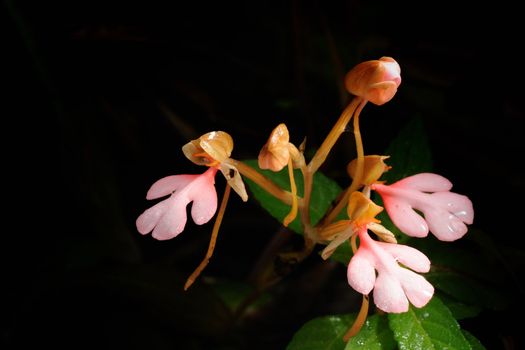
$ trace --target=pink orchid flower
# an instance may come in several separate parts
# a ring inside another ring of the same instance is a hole
[[[379,309],[389,313],[400,313],[408,311],[409,301],[416,307],[424,307],[433,296],[434,288],[425,278],[414,272],[399,265],[397,261],[417,272],[428,272],[430,268],[430,261],[424,254],[413,248],[403,245],[374,241],[367,232],[366,227],[361,227],[358,233],[360,244],[358,249],[348,265],[347,275],[350,286],[360,293],[367,295],[373,289],[374,302]],[[377,269],[377,278],[375,271]]]
[[[214,180],[217,168],[211,167],[202,174],[188,175],[175,175],[166,177],[159,180],[153,184],[147,193],[146,199],[150,200],[160,198],[171,194],[170,197],[150,208],[140,215],[136,221],[136,225],[139,232],[144,235],[152,231],[152,236],[159,240],[167,240],[175,237],[183,231],[187,220],[186,207],[190,202],[193,202],[191,213],[193,220],[196,224],[201,225],[209,221],[215,214],[217,207],[217,195],[214,184]]]
[[[389,216],[397,227],[403,232],[410,236],[417,237],[425,237],[430,230],[441,241],[453,241],[462,237],[468,230],[466,224],[472,224],[474,216],[473,204],[468,197],[450,191],[452,184],[449,180],[439,175],[430,173],[421,173],[401,180],[391,185],[374,184],[370,187],[379,193],[382,198]],[[424,218],[417,213],[414,208],[423,213]]]

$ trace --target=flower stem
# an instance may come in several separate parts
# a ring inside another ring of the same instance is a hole
[[[208,249],[206,254],[204,258],[200,264],[188,278],[185,284],[184,289],[185,291],[193,284],[196,279],[205,268],[208,264],[212,256],[214,251],[219,230],[222,221],[229,197],[230,192],[231,188],[228,183],[227,183],[216,219],[213,227]]]
[[[305,228],[311,225],[310,216],[310,206],[311,196],[313,185],[313,173],[309,171],[307,166],[302,166],[301,171],[303,176],[304,188],[304,193],[303,200],[300,207],[301,213],[302,222]]]
[[[288,162],[288,170],[290,182],[292,198],[292,204],[291,209],[288,215],[284,218],[283,223],[284,226],[286,227],[296,218],[298,210],[297,189],[296,183],[295,183],[293,166],[291,156]]]
[[[323,221],[323,225],[326,225],[332,222],[346,205],[347,205],[349,196],[356,190],[361,186],[361,179],[363,174],[364,166],[364,151],[359,125],[359,117],[362,110],[368,101],[362,100],[357,108],[354,116],[353,125],[356,145],[357,157],[357,162],[355,175],[350,186],[347,189],[344,194],[336,205],[328,214]]]
[[[358,334],[365,322],[368,314],[369,304],[369,299],[367,295],[363,295],[361,308],[353,324],[343,337],[344,342],[348,342],[354,335]]]
[[[347,125],[351,118],[354,112],[361,102],[363,100],[359,97],[355,97],[350,103],[343,111],[336,123],[331,130],[324,141],[315,154],[308,165],[308,169],[311,174],[315,173],[324,162],[332,148],[340,136],[345,130]]]
[[[310,215],[309,211],[313,184],[313,177],[315,173],[324,162],[332,148],[342,133],[344,132],[349,121],[362,100],[360,97],[355,97],[343,111],[335,124],[307,166],[301,167],[304,181],[304,191],[303,200],[300,206],[302,221],[305,232],[305,237],[310,236],[309,238],[317,242],[318,238],[316,232],[311,226]]]
[[[260,173],[250,166],[240,161],[230,159],[232,163],[238,170],[241,174],[254,182],[276,198],[286,204],[292,205],[293,201],[293,195],[289,192],[284,190],[278,186],[272,181],[262,174]]]

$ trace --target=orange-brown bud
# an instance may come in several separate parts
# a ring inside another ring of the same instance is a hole
[[[384,172],[388,171],[391,167],[385,164],[384,160],[390,157],[389,156],[369,155],[364,157],[364,162],[363,175],[361,179],[361,185],[370,185],[378,181]],[[347,169],[348,174],[354,179],[357,165],[357,159],[354,159],[348,164]]]
[[[345,81],[345,85],[347,90],[354,95],[361,97],[377,105],[381,105],[391,100],[395,94],[401,82],[400,67],[398,63],[391,57],[382,57],[378,60],[364,61],[353,68],[346,74]]]

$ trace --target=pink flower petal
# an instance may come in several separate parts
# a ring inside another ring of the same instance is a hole
[[[434,291],[432,285],[421,276],[410,270],[400,266],[398,261],[419,271],[428,271],[431,263],[424,254],[411,247],[375,241],[368,234],[365,226],[358,230],[360,245],[356,253],[351,260],[348,267],[348,282],[355,290],[363,294],[368,294],[373,287],[374,302],[378,308],[386,312],[397,313],[408,311],[409,301],[416,307],[420,307],[426,304],[432,296]],[[377,278],[373,269],[377,270]]]
[[[377,246],[378,245],[390,254],[397,261],[415,271],[424,273],[429,271],[430,267],[430,261],[425,254],[414,248],[404,245],[380,242],[376,242]]]
[[[400,180],[390,186],[390,187],[411,189],[413,190],[425,192],[435,192],[448,191],[452,188],[452,184],[449,180],[442,176],[436,174],[430,173],[420,173]]]
[[[171,202],[166,212],[160,219],[158,223],[153,230],[152,235],[155,239],[162,240],[170,239],[175,237],[183,231],[187,220],[186,207],[190,200],[184,196],[173,196],[167,200]]]
[[[150,200],[155,199],[166,196],[173,193],[175,191],[183,188],[200,176],[201,175],[171,175],[163,178],[155,182],[150,188],[147,193],[146,199]]]
[[[429,231],[428,225],[424,219],[414,211],[408,203],[393,196],[384,195],[378,189],[378,191],[382,196],[385,208],[394,225],[407,235],[414,237],[426,237]]]
[[[376,281],[373,295],[374,297],[374,302],[377,307],[382,310],[389,313],[400,313],[408,311],[408,306],[409,306],[407,298],[400,283],[395,276],[386,271],[380,271]]]
[[[148,192],[147,198],[151,199],[160,197],[171,194],[171,197],[157,204],[140,215],[136,222],[137,228],[140,233],[146,234],[152,231],[152,236],[157,239],[162,240],[173,238],[183,231],[187,221],[186,206],[193,201],[192,212],[192,216],[195,222],[200,225],[209,221],[213,216],[217,208],[217,196],[214,184],[214,179],[215,175],[218,170],[215,168],[210,168],[200,175],[181,175],[169,176],[162,179],[153,184]]]
[[[143,235],[147,234],[152,231],[166,211],[167,210],[169,201],[165,200],[161,202],[150,208],[143,213],[137,218],[136,223],[137,230]]]
[[[472,203],[470,199],[466,196],[455,193],[449,192],[440,192],[430,194],[431,202],[445,208],[466,224],[472,224],[474,217],[474,211]]]
[[[423,277],[407,269],[400,268],[398,272],[398,277],[401,283],[403,289],[411,304],[419,308],[425,306],[429,302],[432,297],[434,293],[434,287]]]
[[[201,225],[209,221],[214,215],[217,209],[217,194],[214,185],[213,178],[211,178],[211,182],[204,182],[201,184],[195,184],[192,188],[191,192],[188,195],[193,201],[191,213],[193,219],[196,224]]]
[[[429,229],[438,239],[445,241],[451,241],[461,238],[468,230],[466,224],[473,223],[474,213],[472,203],[468,197],[449,191],[452,185],[448,180],[441,176],[429,173],[424,173],[412,176],[399,181],[389,186],[381,184],[374,184],[370,187],[377,191],[383,199],[387,211],[394,224],[403,232],[410,236],[423,237]],[[418,210],[423,213],[424,219],[417,213],[414,209]],[[439,191],[430,194],[425,192]],[[424,231],[422,224],[427,225]]]
[[[372,265],[373,257],[369,254],[367,250],[359,249],[355,255],[352,258],[348,266],[347,273],[348,282],[352,288],[360,293],[367,294],[373,289],[376,279],[374,266]]]
[[[443,209],[430,207],[426,209],[422,209],[431,231],[439,240],[446,241],[453,241],[463,237],[467,233],[468,229],[466,225],[462,221],[452,214]]]

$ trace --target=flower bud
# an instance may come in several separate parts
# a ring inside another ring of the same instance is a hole
[[[364,157],[364,162],[363,175],[361,179],[361,185],[370,185],[378,181],[384,172],[388,171],[391,167],[385,164],[384,160],[389,158],[389,156],[369,155]],[[356,170],[357,164],[357,159],[354,159],[348,164],[347,169],[348,175],[354,178]]]
[[[395,94],[401,82],[400,67],[398,63],[391,57],[382,57],[378,60],[364,61],[353,68],[346,74],[345,81],[345,85],[347,90],[354,95],[361,97],[377,105],[381,105],[391,100]]]

